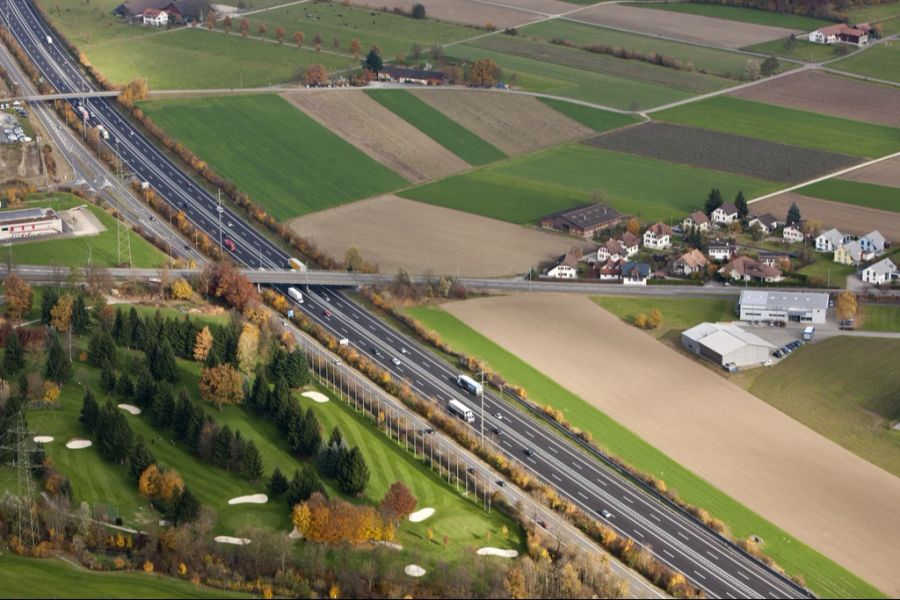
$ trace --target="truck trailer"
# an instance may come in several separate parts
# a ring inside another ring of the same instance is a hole
[[[288,295],[298,303],[302,305],[304,301],[303,299],[303,295],[297,288],[293,287],[288,287]]]
[[[451,399],[448,404],[448,411],[463,420],[469,423],[474,423],[475,419],[473,411],[460,401],[453,399]]]
[[[480,397],[483,393],[483,388],[481,384],[475,381],[470,377],[460,373],[457,378],[457,385],[472,394]]]

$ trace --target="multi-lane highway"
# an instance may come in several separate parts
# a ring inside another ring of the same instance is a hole
[[[517,407],[488,391],[484,396],[484,437],[502,452],[531,470],[543,481],[621,534],[650,549],[660,560],[677,570],[712,597],[803,597],[808,593],[747,555],[678,509],[619,474],[612,466]],[[235,261],[251,268],[285,269],[289,256],[225,207],[152,144],[121,112],[113,99],[93,99],[87,103],[95,121],[104,125],[110,134],[109,143],[132,173],[147,183],[166,201],[184,212],[188,219],[215,240],[230,240],[235,246],[229,253]],[[299,307],[336,336],[347,339],[395,377],[408,381],[415,391],[442,404],[455,396],[481,415],[481,400],[465,393],[455,385],[456,371],[448,364],[411,339],[405,337],[345,297],[339,290],[325,287],[304,289],[306,301]],[[94,89],[30,1],[12,0],[9,4],[9,28],[42,73],[59,92],[69,93]],[[482,425],[479,417],[473,425],[478,432]]]

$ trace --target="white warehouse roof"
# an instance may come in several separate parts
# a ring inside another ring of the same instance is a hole
[[[684,336],[698,343],[723,356],[731,353],[747,345],[764,347],[774,349],[773,345],[759,337],[742,329],[738,326],[725,323],[702,323],[682,333]]]
[[[798,293],[779,291],[751,290],[743,290],[741,294],[740,303],[743,306],[747,305],[752,306],[763,307],[768,310],[786,311],[799,310],[828,309],[829,293]]]

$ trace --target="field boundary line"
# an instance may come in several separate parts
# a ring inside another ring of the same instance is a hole
[[[900,152],[897,152],[856,165],[810,180],[791,186],[787,188],[748,200],[748,205],[757,202],[785,193],[791,192],[796,190],[825,180],[832,179],[851,172],[900,156]]]

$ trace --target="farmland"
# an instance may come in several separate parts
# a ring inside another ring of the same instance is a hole
[[[507,157],[504,153],[407,91],[403,90],[370,90],[365,92],[380,104],[399,116],[463,160],[472,165],[481,165]]]
[[[601,44],[649,54],[654,52],[676,58],[685,64],[690,63],[694,66],[695,70],[726,77],[738,77],[743,73],[746,65],[747,56],[727,50],[705,47],[610,29],[599,26],[580,23],[563,19],[555,19],[527,26],[520,30],[519,36],[534,36],[547,41],[559,38],[579,45],[592,44]],[[665,6],[687,6],[679,3]],[[789,68],[788,64],[781,68]]]
[[[637,154],[642,156],[752,177],[783,182],[801,181],[848,166],[857,160],[852,157],[718,132],[657,122],[652,122],[599,136],[585,143],[609,150]]]
[[[829,179],[798,189],[797,193],[828,200],[900,213],[900,192],[895,188],[860,182],[838,179]]]
[[[450,3],[446,0],[420,0],[416,3],[422,4],[426,9],[426,15],[445,21],[463,23],[482,28],[489,24],[494,27],[503,28],[516,26],[541,18],[541,14],[527,10],[518,10],[512,2],[500,3],[484,3],[477,0],[454,0]],[[571,6],[557,0],[528,0],[533,10],[547,10],[555,13],[571,10]],[[387,7],[393,9],[409,10],[411,4],[405,0],[359,0],[354,4],[361,4],[376,8]]]
[[[352,58],[320,53],[243,38],[235,34],[228,36],[203,30],[182,29],[138,38],[119,38],[113,41],[90,45],[83,49],[89,59],[112,83],[125,83],[136,78],[146,78],[151,89],[184,89],[231,88],[265,86],[289,81],[297,76],[298,68],[314,63],[324,64],[328,70],[350,67],[355,62]]]
[[[154,120],[210,164],[223,176],[233,181],[276,218],[283,220],[403,186],[403,179],[326,129],[276,95],[234,97],[145,102],[141,105]],[[219,126],[223,122],[229,123],[227,127]]]
[[[803,71],[790,76],[738,90],[730,95],[741,98],[840,117],[895,127],[900,127],[900,113],[892,109],[900,104],[900,90],[884,85],[864,83],[858,80],[814,71]]]
[[[510,160],[433,183],[403,191],[400,195],[413,199],[516,223],[534,223],[546,214],[585,203],[594,191],[606,196],[612,206],[625,213],[640,217],[644,221],[667,220],[700,208],[710,187],[719,187],[725,197],[731,198],[741,189],[748,198],[774,188],[775,184],[769,182],[577,145],[569,145]]]
[[[736,98],[721,96],[654,113],[654,118],[673,123],[698,127],[777,142],[788,140],[794,145],[865,157],[878,157],[900,150],[900,129],[870,124],[793,109],[764,104]]]
[[[877,229],[888,239],[893,240],[900,239],[900,217],[894,212],[819,199],[791,192],[780,194],[751,204],[751,212],[770,212],[775,215],[785,215],[793,202],[800,208],[803,218],[819,220],[825,227],[837,227],[843,232],[859,235],[863,235]]]
[[[895,392],[900,388],[900,370],[894,368],[900,348],[900,340],[891,339],[848,337],[835,337],[810,345],[769,369],[749,371],[738,377],[737,381],[750,392],[861,457],[900,478],[900,436],[891,430],[892,423],[900,419],[900,400]]]
[[[93,44],[118,39],[131,39],[152,33],[154,29],[129,25],[111,12],[122,3],[118,0],[94,0],[88,3],[81,0],[58,0],[52,3],[41,3],[54,24],[69,40],[83,50]]]
[[[856,54],[832,64],[833,68],[874,78],[896,82],[900,82],[900,41],[892,40],[871,47],[862,52]]]
[[[539,335],[554,343],[558,335],[550,330],[559,319],[568,323],[588,314],[605,314],[595,306],[590,311],[591,301],[580,297],[494,298],[498,304],[517,302],[542,304],[546,310],[535,313],[535,320],[523,327],[519,319],[511,327],[509,314],[501,314],[496,325],[473,324],[469,310],[472,302],[446,304],[446,309],[421,307],[406,310],[436,332],[452,347],[484,360],[489,367],[506,378],[511,384],[524,386],[533,400],[541,404],[549,404],[563,411],[567,419],[577,427],[592,432],[595,439],[612,454],[643,471],[661,478],[685,500],[709,511],[714,516],[725,520],[735,536],[761,535],[766,541],[766,551],[790,573],[803,573],[809,586],[818,594],[836,597],[861,594],[879,595],[875,589],[772,524],[690,471],[612,418],[605,408],[592,406],[583,394],[561,386],[558,381],[572,381],[558,377],[551,378],[549,372],[535,368],[534,363],[519,352],[522,346],[492,337],[499,327],[509,334],[532,335],[534,327],[542,329]],[[616,340],[608,340],[610,334],[592,337],[598,342],[605,340],[619,352],[629,347],[618,344],[621,327],[629,329],[629,338],[644,339],[645,334],[609,315],[601,328],[604,332],[616,331]],[[596,370],[608,364],[589,353],[563,351],[559,359],[590,360],[592,364],[576,378],[592,375],[592,381],[596,382]],[[671,351],[647,337],[638,352],[645,356],[634,364],[643,364],[649,354]],[[635,397],[631,390],[618,396],[632,404],[636,411],[644,405],[630,401]],[[606,378],[611,382],[623,381],[621,371]],[[592,326],[582,330],[585,336],[599,329]],[[576,304],[582,304],[577,313],[571,314]],[[543,342],[533,346],[539,352]],[[488,337],[478,331],[489,331]]]
[[[654,4],[650,3],[627,5],[657,9],[686,14],[690,14],[748,23],[780,27],[805,31],[811,31],[831,24],[831,22],[799,15],[749,8],[716,4],[683,2],[679,3]]]
[[[598,133],[634,124],[639,122],[638,117],[611,112],[557,99],[540,97],[539,100],[548,106]]]
[[[900,188],[900,155],[863,168],[855,170],[840,177],[841,179],[857,181],[896,188]]]
[[[792,40],[785,38],[752,45],[742,49],[758,53],[807,62],[816,63],[838,57],[837,45],[826,45],[814,43],[798,38]]]

